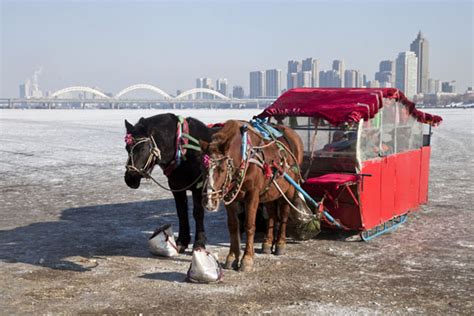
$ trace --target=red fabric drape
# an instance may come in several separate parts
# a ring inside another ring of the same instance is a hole
[[[416,109],[415,104],[411,101],[399,90],[395,88],[382,88],[378,89],[366,88],[296,88],[286,92],[260,114],[257,117],[261,118],[273,116],[306,116],[323,118],[333,125],[337,125],[347,122],[357,122],[362,119],[367,120],[373,118],[383,106],[383,99],[394,99],[400,102],[406,106],[409,113],[413,116],[420,122],[435,126],[440,124],[442,120],[440,116],[429,114]]]

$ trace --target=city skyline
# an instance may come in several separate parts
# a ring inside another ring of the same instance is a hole
[[[359,70],[351,69],[346,69],[344,60],[333,60],[332,69],[319,71],[319,60],[311,57],[299,61],[293,60],[288,60],[287,79],[287,89],[282,89],[281,75],[282,69],[268,69],[264,71],[260,70],[250,72],[249,99],[275,98],[288,89],[304,87],[376,88],[383,87],[394,87],[400,89],[408,98],[414,98],[418,95],[429,95],[441,93],[456,93],[456,82],[429,78],[429,42],[419,31],[415,39],[410,45],[410,51],[400,52],[395,60],[382,60],[379,64],[379,71],[375,72],[373,81]],[[118,93],[115,97],[138,90],[153,90],[166,98],[180,97],[189,93],[188,99],[214,99],[217,95],[221,98],[236,97],[232,94],[237,91],[236,98],[245,98],[244,89],[240,86],[234,86],[233,93],[229,93],[227,78],[218,78],[214,88],[212,78],[202,77],[196,79],[196,88],[205,90],[194,91],[190,89],[183,93],[181,89],[177,90],[175,95],[164,92],[158,87],[147,84],[136,84],[128,87]],[[53,93],[49,90],[45,93],[39,88],[38,77],[42,71],[41,67],[34,72],[31,79],[19,85],[20,98],[31,98],[54,97],[59,93],[63,94],[67,91],[82,91],[82,97],[85,97],[86,90],[93,94],[105,97],[112,97],[113,93],[103,92],[99,89],[87,87],[69,87]],[[467,88],[472,92],[472,87]]]
[[[5,97],[18,97],[18,84],[31,77],[36,67],[43,66],[43,73],[39,78],[41,89],[54,91],[71,85],[85,85],[109,92],[115,92],[134,83],[151,83],[169,92],[193,88],[196,78],[228,79],[228,92],[235,86],[242,86],[248,95],[249,72],[255,69],[282,69],[281,88],[286,87],[286,64],[289,59],[303,60],[311,56],[318,60],[320,70],[332,69],[332,61],[336,59],[344,60],[346,70],[358,69],[372,80],[381,60],[395,60],[397,53],[410,50],[409,45],[420,29],[430,42],[430,77],[444,81],[456,81],[459,92],[472,85],[472,3],[460,1],[454,3],[386,3],[382,5],[374,3],[363,3],[357,6],[367,17],[358,23],[360,37],[354,41],[354,32],[345,25],[321,32],[317,30],[329,22],[321,16],[336,12],[342,17],[350,15],[355,6],[348,3],[331,4],[325,3],[272,3],[266,2],[213,5],[208,3],[133,3],[87,2],[87,6],[74,2],[61,3],[54,1],[36,3],[1,1],[1,69],[0,96]],[[184,6],[193,7],[201,19],[213,14],[217,16],[203,25],[221,25],[226,31],[213,28],[209,40],[189,38],[185,47],[175,43],[176,49],[169,49],[169,36],[178,38],[185,34],[196,19],[184,13],[177,13]],[[186,18],[186,25],[176,25],[176,29],[161,38],[160,26],[174,23],[174,19],[166,18],[163,25],[155,21],[167,10],[175,13],[174,17]],[[380,24],[385,20],[394,21],[402,16],[395,8],[404,5],[404,21],[396,26],[386,25],[383,32],[367,29],[367,26]],[[300,19],[309,18],[308,11],[319,17],[305,30],[292,14],[302,9]],[[129,10],[129,28],[110,23],[112,18],[124,18]],[[295,22],[291,30],[286,30],[282,18],[286,12],[288,20]],[[146,38],[154,38],[155,31],[159,33],[157,44],[151,47]],[[143,30],[133,24],[138,15],[144,21]],[[259,15],[267,25],[260,28],[253,19]],[[431,16],[416,23],[410,16],[421,16]],[[89,14],[83,21],[73,16],[85,12]],[[106,12],[111,16],[101,23],[99,17]],[[257,39],[263,35],[267,35],[266,45]],[[441,26],[434,22],[442,18],[445,23]],[[81,29],[82,23],[95,29]],[[146,8],[157,16],[152,19]],[[289,35],[294,36],[296,40],[288,40]],[[71,36],[63,37],[68,30]],[[58,30],[60,24],[65,30]],[[382,33],[386,38],[379,38]]]

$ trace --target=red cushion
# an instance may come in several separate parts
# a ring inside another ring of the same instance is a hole
[[[358,181],[359,177],[358,175],[350,174],[344,174],[335,173],[331,174],[327,174],[319,177],[311,178],[307,179],[305,183],[306,185],[315,186],[326,186],[338,188],[340,186],[347,183],[354,183]]]

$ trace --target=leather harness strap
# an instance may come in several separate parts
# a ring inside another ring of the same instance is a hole
[[[166,176],[170,176],[173,171],[180,165],[182,161],[186,160],[186,155],[188,148],[200,152],[201,150],[198,140],[189,134],[189,126],[188,122],[185,117],[180,116],[176,116],[178,120],[176,134],[176,150],[174,159],[162,170]],[[190,144],[190,140],[193,144]]]

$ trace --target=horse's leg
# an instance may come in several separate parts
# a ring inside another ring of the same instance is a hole
[[[179,192],[173,192],[174,197],[179,221],[179,232],[177,242],[178,249],[180,253],[183,253],[187,247],[190,241],[190,232],[188,216],[188,207],[187,200],[186,191]]]
[[[280,223],[278,233],[275,250],[275,255],[282,255],[286,254],[286,225],[288,220],[288,216],[290,208],[290,206],[283,197],[279,199],[280,209]]]
[[[240,233],[238,215],[239,205],[238,201],[226,206],[227,213],[228,227],[230,238],[230,246],[229,253],[227,256],[226,261],[224,267],[226,269],[230,269],[232,268],[237,269],[240,256]]]
[[[193,215],[195,222],[195,238],[193,248],[204,248],[207,241],[205,233],[204,224],[204,209],[202,205],[202,189],[196,188],[192,190],[193,204]]]
[[[242,259],[241,264],[240,271],[247,272],[253,270],[254,246],[255,225],[257,209],[259,202],[259,194],[258,190],[254,190],[247,193],[246,200],[246,232],[247,236],[245,253]]]
[[[264,240],[262,244],[262,252],[266,254],[270,254],[271,253],[274,240],[274,230],[276,212],[276,208],[275,210],[276,204],[271,202],[270,203],[266,203],[265,206],[268,216],[268,222],[266,234]]]

